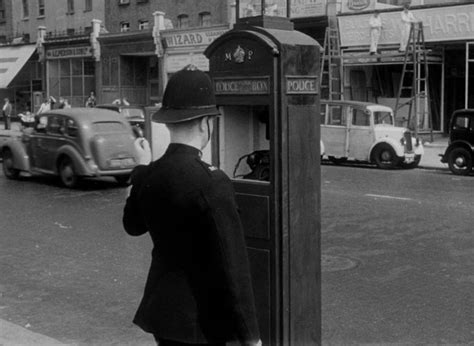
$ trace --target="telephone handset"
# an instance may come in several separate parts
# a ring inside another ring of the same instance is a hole
[[[240,157],[235,167],[233,175],[234,178],[239,178],[256,180],[269,181],[270,175],[270,161],[269,150],[258,150]],[[250,173],[243,175],[235,175],[239,167],[240,163],[243,159],[246,159],[246,162],[252,171]]]

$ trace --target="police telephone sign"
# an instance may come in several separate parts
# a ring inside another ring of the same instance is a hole
[[[246,77],[242,78],[213,78],[214,87],[215,95],[237,95],[241,94],[252,95],[256,95],[269,94],[270,88],[269,77]]]
[[[318,94],[319,90],[318,77],[316,76],[286,76],[286,94]]]

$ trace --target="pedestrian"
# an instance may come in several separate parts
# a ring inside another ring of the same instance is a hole
[[[62,109],[65,108],[64,102],[64,98],[62,97],[59,98],[58,109]]]
[[[381,35],[382,26],[382,21],[381,16],[380,16],[378,11],[376,10],[370,18],[369,20],[370,34],[371,43],[369,53],[370,51],[370,55],[379,54],[378,47],[378,45],[379,39]]]
[[[400,45],[399,52],[404,52],[406,51],[406,47],[408,43],[410,34],[411,24],[417,22],[417,20],[409,9],[409,5],[405,4],[402,12],[401,13],[401,24]]]
[[[50,106],[50,110],[53,110],[57,101],[53,96],[50,96],[49,99]]]
[[[4,100],[4,104],[2,108],[2,115],[4,119],[5,124],[4,128],[8,131],[11,127],[11,120],[12,106],[8,98],[5,98]]]
[[[91,91],[89,96],[85,104],[85,107],[95,107],[96,105],[96,101],[95,92],[93,91]]]
[[[70,103],[69,105],[68,99],[63,99],[63,108],[66,109],[70,109],[71,107]]]
[[[170,132],[170,143],[164,155],[150,164],[137,166],[131,176],[131,190],[124,209],[123,224],[127,233],[136,237],[149,232],[153,245],[151,265],[142,300],[133,321],[144,330],[153,334],[159,345],[223,345],[232,340],[248,345],[260,345],[256,314],[246,247],[242,226],[237,209],[232,183],[225,173],[201,160],[202,151],[210,141],[214,118],[219,115],[211,82],[207,75],[190,64],[171,77],[164,92],[163,107],[153,115],[153,121],[165,124]],[[151,158],[149,146],[144,149],[137,145],[137,150],[141,163],[147,163]]]
[[[38,110],[36,114],[38,115],[48,111],[51,110],[51,106],[50,99],[51,98],[47,97],[45,98],[44,98],[43,102]]]

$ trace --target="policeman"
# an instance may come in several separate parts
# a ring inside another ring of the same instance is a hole
[[[149,233],[153,242],[152,261],[142,300],[133,321],[144,330],[153,334],[159,345],[177,345],[200,344],[224,345],[229,341],[237,341],[246,345],[260,344],[258,328],[245,241],[231,182],[224,172],[201,161],[202,150],[209,142],[213,128],[213,119],[219,115],[209,76],[190,65],[171,76],[164,94],[162,108],[151,117],[153,121],[166,124],[170,134],[170,144],[161,158],[147,165],[137,166],[132,175],[132,187],[124,209],[123,224],[127,233],[134,236]],[[144,157],[150,153],[143,152]]]

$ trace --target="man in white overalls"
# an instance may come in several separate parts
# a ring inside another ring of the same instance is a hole
[[[400,46],[399,51],[401,52],[405,52],[406,48],[409,38],[411,23],[416,23],[418,19],[416,19],[411,11],[409,11],[409,5],[406,4],[401,14],[401,29]]]
[[[373,54],[379,53],[377,48],[382,28],[382,20],[380,16],[378,11],[376,10],[370,18],[369,20],[370,34],[371,43],[370,46],[370,55],[375,55]]]

